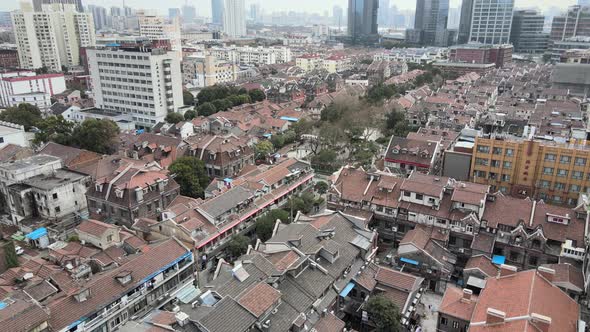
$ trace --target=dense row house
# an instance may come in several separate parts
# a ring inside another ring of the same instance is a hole
[[[447,282],[459,280],[466,265],[475,263],[468,260],[479,255],[524,269],[535,268],[543,264],[553,264],[567,262],[581,268],[585,255],[585,237],[588,226],[588,215],[583,205],[573,208],[552,205],[529,198],[522,199],[506,196],[500,192],[492,193],[486,185],[457,181],[451,178],[427,175],[414,171],[406,178],[397,177],[390,173],[345,167],[333,175],[333,183],[328,195],[328,206],[343,211],[369,211],[380,234],[380,247],[397,246],[397,256],[392,258],[395,264],[420,273],[426,278],[431,289],[442,292]]]

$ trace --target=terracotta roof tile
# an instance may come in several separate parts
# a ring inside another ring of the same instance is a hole
[[[247,290],[246,290],[244,295],[237,302],[257,317],[259,317],[263,314],[277,302],[281,298],[280,292],[275,289],[271,286],[264,282],[261,282]]]

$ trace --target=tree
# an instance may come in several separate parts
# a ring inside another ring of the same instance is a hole
[[[239,257],[243,254],[246,253],[248,246],[250,243],[250,239],[247,237],[243,235],[239,234],[233,236],[230,242],[228,243],[227,250],[231,257],[235,258]]]
[[[214,100],[212,103],[215,107],[218,112],[220,111],[224,111],[232,107],[233,107],[233,103],[229,98],[226,98],[222,99]]]
[[[120,130],[116,123],[111,120],[103,119],[94,119],[90,118],[75,127],[72,132],[72,145],[101,154],[110,154],[118,150],[117,141]]]
[[[180,191],[182,195],[197,198],[204,198],[204,189],[209,183],[209,178],[203,161],[196,157],[191,156],[179,157],[169,166],[169,172],[176,175],[175,180],[180,186]]]
[[[255,227],[256,232],[257,236],[260,240],[264,242],[271,238],[274,228],[277,219],[284,223],[290,223],[289,213],[282,209],[273,209],[264,215],[260,217],[256,220]]]
[[[307,118],[303,118],[298,121],[292,124],[290,127],[295,133],[297,138],[299,138],[304,134],[309,134],[313,131],[314,124],[313,122],[306,119]]]
[[[184,105],[194,105],[195,98],[191,92],[184,90],[183,91],[183,101]]]
[[[217,110],[213,103],[208,102],[202,104],[196,108],[197,114],[201,116],[205,116],[206,117],[214,114],[218,111]]]
[[[9,122],[21,125],[23,125],[27,131],[32,127],[35,126],[42,120],[41,113],[38,107],[30,104],[22,103],[15,107],[9,107],[4,111],[0,115],[0,120]]]
[[[187,110],[184,114],[184,119],[188,121],[194,119],[196,117],[197,113],[195,110]]]
[[[252,102],[258,102],[262,101],[266,99],[266,95],[265,94],[262,90],[258,89],[253,89],[247,92],[250,97]]]
[[[169,123],[174,124],[184,121],[184,116],[179,113],[175,113],[168,113],[165,118],[165,121]]]
[[[274,152],[274,148],[273,144],[269,141],[268,140],[264,140],[259,142],[255,145],[256,158],[259,159],[263,159],[268,156],[272,153]]]
[[[337,168],[339,164],[337,160],[337,154],[334,150],[330,149],[323,149],[317,154],[312,157],[311,161],[312,165],[319,168],[321,170],[333,171]]]
[[[276,149],[278,149],[282,148],[285,144],[285,137],[281,134],[276,134],[271,137],[271,142]]]
[[[59,144],[66,145],[73,145],[73,138],[72,134],[74,127],[74,123],[66,120],[60,115],[56,116],[51,116],[39,122],[37,125],[39,132],[35,133],[35,137],[33,141],[33,145],[38,145],[52,141]]]
[[[385,120],[383,134],[389,136],[387,135],[392,135],[394,134],[396,125],[401,122],[406,122],[404,113],[401,112],[396,110],[393,110],[385,115]],[[400,129],[399,126],[398,129]]]
[[[329,189],[329,185],[324,181],[318,181],[315,185],[314,187],[317,192],[321,195],[325,194],[328,190]]]
[[[389,299],[381,295],[376,295],[369,298],[366,308],[369,318],[375,325],[377,332],[394,332],[403,331],[400,323],[401,319],[401,315],[399,310],[395,304]]]
[[[8,268],[18,267],[19,265],[18,258],[13,241],[9,241],[4,247],[6,266]]]

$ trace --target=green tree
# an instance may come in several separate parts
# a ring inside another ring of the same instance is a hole
[[[265,94],[262,90],[258,89],[253,89],[247,92],[250,97],[252,102],[258,102],[262,101],[266,99],[266,95]]]
[[[285,144],[285,137],[281,134],[274,134],[276,135],[272,135],[271,140],[270,140],[273,145],[276,149],[278,149],[282,148]]]
[[[315,184],[314,189],[321,195],[325,194],[328,190],[329,189],[329,185],[324,181],[319,181]]]
[[[233,107],[233,103],[229,98],[226,98],[222,99],[214,100],[212,103],[215,107],[218,112],[221,111],[225,111],[228,109]]]
[[[170,165],[169,169],[170,173],[175,174],[175,180],[180,186],[180,190],[181,194],[187,196],[195,198],[204,198],[204,189],[209,183],[209,178],[206,171],[204,162],[199,159],[199,158],[191,156],[179,157]]]
[[[9,268],[17,267],[19,266],[18,257],[15,248],[14,244],[11,240],[4,246],[5,256],[6,266]]]
[[[256,156],[258,159],[262,159],[274,152],[274,148],[273,144],[269,141],[268,140],[264,140],[259,142],[255,145],[255,150]]]
[[[184,105],[194,105],[195,98],[194,97],[192,93],[186,90],[183,90],[183,101]]]
[[[289,212],[282,209],[273,209],[267,213],[257,219],[255,224],[255,228],[257,236],[260,240],[264,242],[271,238],[274,229],[275,223],[277,219],[284,223],[290,223]]]
[[[321,170],[332,171],[338,167],[339,163],[337,159],[337,154],[334,150],[330,149],[323,149],[317,154],[312,157],[311,162],[313,166],[317,167]]]
[[[405,123],[406,122],[404,113],[403,113],[399,111],[395,110],[388,113],[386,113],[385,118],[383,133],[385,136],[393,135],[395,132],[396,125],[401,122]],[[398,126],[398,130],[400,129]]]
[[[205,116],[206,117],[214,114],[218,111],[217,110],[213,103],[209,102],[199,105],[196,109],[197,113],[197,114],[201,116]]]
[[[401,315],[397,306],[389,299],[381,295],[376,295],[369,298],[366,308],[369,318],[375,325],[377,332],[395,332],[402,331],[401,322]]]
[[[15,107],[9,107],[0,114],[0,120],[9,122],[21,125],[23,125],[27,131],[32,127],[37,125],[42,119],[41,113],[38,107],[30,104],[22,103]]]
[[[103,119],[86,119],[85,121],[75,127],[72,132],[72,145],[101,154],[111,154],[118,150],[118,137],[120,130],[116,123],[111,120]]]
[[[165,118],[165,121],[169,123],[174,124],[184,121],[184,116],[179,113],[174,112],[172,113],[168,113]]]
[[[303,118],[296,122],[291,125],[290,128],[293,132],[295,132],[297,138],[299,138],[304,134],[311,134],[313,130],[314,124],[314,122],[310,121],[305,118]]]
[[[188,121],[194,119],[196,117],[197,113],[195,110],[187,110],[184,114],[184,119]]]
[[[51,116],[39,122],[37,125],[39,132],[35,133],[35,137],[33,141],[33,145],[38,145],[52,141],[59,144],[66,145],[73,145],[72,134],[74,127],[74,123],[66,120],[60,115],[56,116]]]
[[[227,252],[229,253],[231,257],[236,258],[240,257],[242,254],[246,253],[248,246],[250,243],[250,239],[244,235],[238,234],[234,235],[228,244],[227,248]]]

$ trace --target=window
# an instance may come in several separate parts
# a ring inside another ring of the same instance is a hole
[[[534,256],[529,256],[529,265],[533,265],[534,266],[538,265],[538,258]]]
[[[565,184],[563,183],[556,182],[554,188],[556,190],[565,190]]]
[[[561,156],[560,159],[560,163],[563,164],[567,164],[571,163],[571,157],[569,156]]]
[[[487,174],[485,171],[474,170],[473,175],[474,173],[474,177],[476,177],[485,178]]]
[[[509,182],[510,180],[510,175],[506,174],[502,174],[501,179],[501,181],[505,182]]]
[[[544,167],[543,170],[543,174],[548,175],[553,175],[554,169],[555,168],[548,167]]]
[[[479,145],[477,147],[477,151],[483,153],[488,153],[490,152],[490,148],[489,146]]]
[[[513,149],[507,148],[505,152],[505,155],[508,156],[513,156],[514,149],[513,151]]]
[[[585,166],[586,164],[586,158],[576,157],[574,162],[576,166]]]
[[[107,238],[107,242],[112,242],[113,240],[113,235],[108,235]]]
[[[459,323],[457,321],[453,321],[453,328],[458,329],[459,327]]]
[[[477,165],[481,165],[486,166],[488,165],[489,161],[488,159],[480,158],[476,158],[476,160],[475,160]]]
[[[61,210],[59,206],[55,207],[55,213],[59,213]]]
[[[443,325],[447,325],[448,321],[446,317],[441,316],[440,319],[440,324]]]
[[[549,161],[552,162],[556,160],[556,155],[554,154],[546,154],[545,157],[545,161]]]
[[[515,251],[511,251],[509,256],[511,261],[518,261],[519,257],[519,253]]]
[[[556,196],[553,197],[553,201],[557,203],[561,203],[562,199],[561,197],[556,195]]]
[[[583,179],[583,172],[579,171],[573,171],[572,174],[572,179]]]
[[[52,197],[54,198],[52,199],[57,199],[58,198],[58,194],[57,193],[53,193]]]
[[[501,155],[502,153],[502,148],[498,147],[494,147],[493,150],[493,154],[497,155]]]
[[[541,180],[539,183],[539,187],[544,188],[549,188],[550,186],[550,182],[546,180]]]
[[[570,189],[569,191],[573,193],[576,193],[580,191],[580,186],[578,185],[572,184],[571,186],[570,184]]]
[[[415,194],[415,198],[418,200],[423,200],[423,195],[421,194]]]
[[[491,162],[491,166],[494,167],[500,167],[501,164],[499,160],[492,160]]]
[[[568,170],[562,169],[558,169],[557,172],[557,176],[560,177],[567,177],[569,172]]]
[[[512,163],[508,161],[504,161],[503,166],[506,169],[511,169],[511,167]]]
[[[410,197],[411,195],[411,193],[407,191],[404,191],[404,196],[406,197]]]

